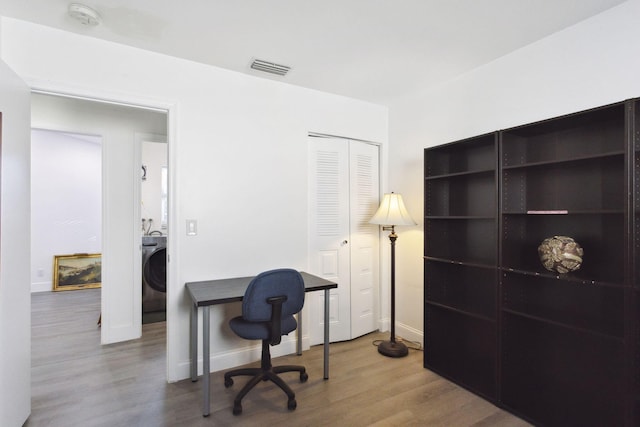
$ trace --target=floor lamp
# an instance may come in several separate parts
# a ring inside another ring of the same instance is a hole
[[[396,342],[395,333],[395,242],[398,236],[395,232],[395,225],[416,225],[404,205],[401,195],[392,192],[384,195],[383,199],[376,213],[369,222],[373,224],[383,225],[383,230],[392,232],[389,235],[391,247],[391,335],[389,341],[383,341],[379,344],[378,349],[379,353],[391,357],[402,357],[408,355],[408,350],[407,346],[400,342]]]

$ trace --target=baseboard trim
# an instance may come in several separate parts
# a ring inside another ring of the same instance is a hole
[[[47,281],[45,282],[36,282],[31,284],[31,293],[52,291],[53,286],[51,281]]]
[[[405,324],[400,323],[396,323],[396,336],[401,337],[406,340],[409,341],[420,343],[421,347],[424,348],[424,336],[423,331],[413,328]]]
[[[405,324],[396,321],[396,330],[395,332],[397,337],[401,337],[408,341],[419,342],[424,347],[424,335],[423,331],[417,329]],[[380,319],[378,323],[379,325],[378,331],[382,332],[390,332],[390,319],[386,319]]]

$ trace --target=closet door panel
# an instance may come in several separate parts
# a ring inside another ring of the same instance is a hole
[[[375,303],[379,280],[379,226],[368,223],[377,209],[379,201],[379,185],[378,172],[379,168],[378,147],[370,144],[352,141],[349,145],[350,149],[350,218],[351,284],[351,339],[371,332],[377,329],[377,314],[375,310]]]
[[[350,318],[350,287],[349,214],[349,147],[342,140],[323,138],[309,138],[309,267],[311,272],[339,284],[338,288],[330,290],[330,337],[332,341],[350,340],[351,323]],[[311,306],[310,333],[311,345],[319,344],[323,342],[324,319],[323,315],[324,293],[315,293],[307,294],[307,304]]]

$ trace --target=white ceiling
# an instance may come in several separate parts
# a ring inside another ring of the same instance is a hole
[[[11,17],[73,32],[297,85],[387,105],[395,98],[445,81],[624,2],[625,0],[265,0],[87,0],[82,2],[100,12],[102,24],[97,27],[86,27],[67,16],[68,0],[1,0],[0,15]],[[248,67],[253,57],[289,66],[293,69],[286,77],[273,76],[252,70]]]

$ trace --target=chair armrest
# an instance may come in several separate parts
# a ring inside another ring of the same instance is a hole
[[[278,296],[276,297],[271,297],[267,299],[267,303],[272,304],[272,310],[270,324],[271,346],[275,345],[280,344],[281,340],[282,332],[281,322],[282,310],[283,303],[288,300],[287,296]]]

